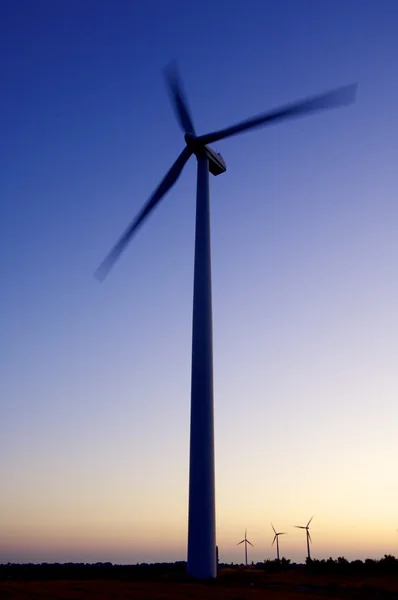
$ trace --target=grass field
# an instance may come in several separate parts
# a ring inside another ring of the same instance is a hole
[[[176,582],[170,581],[158,582],[98,581],[0,581],[0,600],[46,600],[55,599],[120,600],[124,599],[145,600],[187,599],[232,600],[260,599],[269,600],[316,600],[322,598],[355,600],[398,600],[398,578],[394,577],[350,578],[346,580],[341,578],[329,578],[292,572],[275,575],[266,575],[260,571],[243,570],[229,573],[226,569],[214,583],[193,583],[186,581]]]

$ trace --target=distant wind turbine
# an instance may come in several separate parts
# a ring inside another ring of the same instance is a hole
[[[311,522],[314,517],[311,517],[306,526],[294,526],[297,528],[305,529],[306,531],[307,550],[307,554],[308,560],[311,560],[310,549],[310,541],[312,544],[312,541],[309,530],[309,526]]]
[[[245,531],[245,538],[240,542],[236,545],[239,545],[243,543],[245,543],[245,564],[246,568],[248,566],[247,551],[247,544],[249,544],[253,547],[254,547],[252,543],[247,539],[247,528]]]
[[[274,544],[276,540],[277,558],[278,562],[280,560],[279,547],[279,535],[283,535],[287,533],[285,532],[276,532],[276,531],[272,523],[271,524],[272,528],[275,534],[274,539],[273,537],[272,547]]]

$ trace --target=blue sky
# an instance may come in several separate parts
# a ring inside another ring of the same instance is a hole
[[[393,1],[267,1],[190,3],[181,1],[4,1],[0,7],[1,139],[2,190],[0,208],[1,272],[0,474],[3,490],[0,500],[0,561],[88,561],[137,562],[186,558],[192,293],[196,161],[192,159],[178,182],[101,286],[92,276],[94,270],[181,151],[184,142],[167,97],[161,70],[172,58],[178,60],[198,133],[205,133],[282,104],[347,83],[360,82],[356,105],[227,139],[214,145],[227,162],[227,173],[211,180],[216,451],[217,538],[221,560],[243,561],[243,549],[235,547],[247,527],[253,561],[273,557],[271,522],[290,533],[281,540],[281,553],[299,562],[305,558],[305,534],[292,527],[315,516],[312,526],[314,556],[376,557],[396,552],[398,484],[395,474],[397,405],[396,361],[398,353],[397,210],[397,4]]]

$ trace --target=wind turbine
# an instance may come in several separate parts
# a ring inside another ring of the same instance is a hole
[[[240,542],[236,544],[239,545],[243,543],[245,543],[245,564],[246,568],[248,566],[247,553],[247,544],[249,544],[253,547],[254,547],[252,543],[247,539],[247,528],[245,531],[245,538]]]
[[[285,532],[276,532],[276,531],[272,523],[271,524],[272,528],[275,534],[274,539],[273,537],[272,547],[276,540],[277,555],[277,559],[278,561],[280,560],[279,547],[279,535],[283,535],[287,533]]]
[[[306,531],[307,550],[307,554],[308,560],[311,560],[310,549],[310,541],[312,544],[312,541],[309,530],[309,526],[311,522],[314,517],[311,517],[306,526],[294,526],[297,528],[305,529]]]
[[[227,171],[224,159],[207,145],[228,137],[269,124],[339,106],[350,104],[355,100],[356,85],[347,86],[264,113],[224,129],[198,136],[183,92],[176,66],[166,68],[166,80],[178,122],[184,134],[185,147],[142,209],[126,230],[97,270],[96,275],[102,281],[146,218],[176,182],[189,158],[194,154],[197,159],[196,221],[193,299],[192,350],[189,493],[188,542],[188,574],[197,578],[216,577],[215,502],[213,394],[212,317],[209,183],[209,172],[216,176]]]

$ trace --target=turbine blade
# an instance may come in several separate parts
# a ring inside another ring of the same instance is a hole
[[[255,546],[248,540],[246,540],[248,544],[249,544],[253,547]]]
[[[313,515],[309,521],[308,520],[307,527],[308,527],[313,519],[314,517]]]
[[[293,527],[304,529],[306,529],[306,526],[295,526]]]
[[[307,530],[308,537],[311,543],[312,543],[312,540],[309,530]]]
[[[283,535],[288,533],[286,532],[282,532],[278,533],[278,535]]]
[[[245,540],[240,541],[242,542],[237,543],[237,545],[239,545],[245,542]]]
[[[186,146],[177,159],[141,211],[125,231],[119,240],[95,272],[95,276],[101,281],[103,281],[114,264],[130,241],[133,235],[144,220],[160,201],[175,183],[180,175],[184,166],[191,155],[191,151]]]
[[[277,535],[275,532],[275,537],[274,535],[273,541],[271,545],[272,546],[273,546],[276,539],[277,539]]]
[[[188,106],[187,100],[182,88],[181,79],[178,70],[176,61],[172,61],[164,70],[164,74],[169,93],[174,110],[180,125],[184,133],[189,133],[196,135],[193,123]]]
[[[198,137],[199,141],[206,145],[245,131],[289,118],[303,116],[323,110],[334,108],[351,104],[355,101],[356,97],[357,84],[350,85],[341,87],[335,90],[300,101],[266,113],[261,114],[230,127]]]
[[[271,526],[275,534],[277,533],[272,523],[271,522]]]

